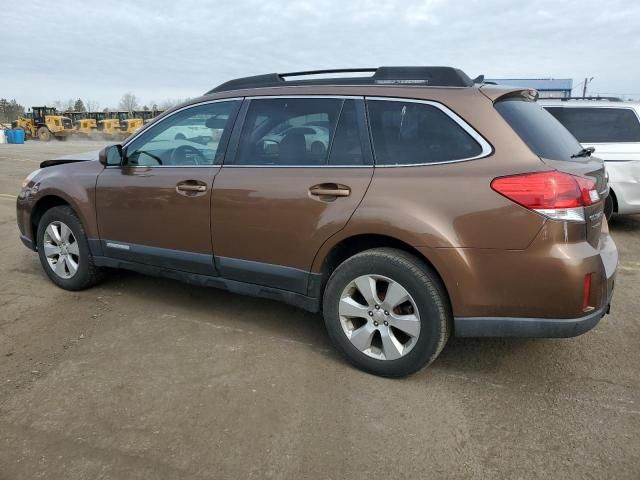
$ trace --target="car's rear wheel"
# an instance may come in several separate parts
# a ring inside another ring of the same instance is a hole
[[[401,250],[382,248],[365,251],[344,261],[332,274],[326,286],[323,302],[324,318],[330,337],[338,349],[349,361],[362,370],[381,376],[398,377],[408,375],[430,364],[442,350],[449,336],[451,321],[451,315],[446,294],[440,280],[429,266],[418,258]]]
[[[611,193],[610,192],[605,201],[604,209],[604,213],[607,220],[608,221],[612,218],[614,211],[614,201]]]
[[[87,238],[81,223],[74,211],[68,206],[59,206],[46,211],[38,223],[37,238],[38,254],[43,268],[51,281],[62,288],[73,291],[87,288],[98,282],[102,276],[99,268],[95,266],[89,248]]]

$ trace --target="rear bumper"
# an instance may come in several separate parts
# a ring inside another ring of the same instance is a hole
[[[454,333],[456,337],[517,337],[540,338],[565,338],[578,336],[594,328],[603,316],[608,314],[613,291],[608,294],[608,301],[598,309],[582,317],[569,319],[518,318],[510,317],[454,317]]]
[[[608,309],[616,273],[618,254],[613,238],[609,235],[607,222],[603,222],[597,247],[584,240],[572,242],[566,240],[584,235],[585,224],[548,221],[526,250],[459,249],[454,248],[421,250],[440,274],[448,294],[454,318],[454,335],[465,336],[569,337],[583,333],[594,327]],[[585,275],[591,278],[589,294],[585,308]]]

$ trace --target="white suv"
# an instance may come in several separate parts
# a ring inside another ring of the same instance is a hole
[[[585,147],[595,147],[595,156],[604,159],[609,178],[609,185],[612,192],[605,207],[605,213],[609,219],[613,213],[622,214],[640,214],[640,103],[608,100],[568,99],[566,100],[542,100],[538,102],[563,124],[577,139]]]

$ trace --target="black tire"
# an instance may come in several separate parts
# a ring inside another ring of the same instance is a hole
[[[58,206],[47,210],[41,218],[37,230],[37,242],[39,258],[44,271],[53,283],[66,290],[75,291],[86,289],[98,283],[102,278],[102,270],[95,266],[89,247],[86,234],[80,221],[73,209],[67,206]],[[56,274],[46,258],[44,245],[45,241],[45,230],[51,223],[56,221],[64,223],[72,232],[78,247],[78,268],[74,275],[69,278],[63,278]]]
[[[438,276],[424,261],[404,251],[391,248],[377,248],[354,255],[337,267],[328,280],[323,299],[323,311],[325,322],[329,335],[337,349],[357,368],[376,375],[387,377],[401,377],[409,375],[432,363],[445,346],[451,331],[452,318],[447,294]],[[414,300],[420,316],[420,331],[413,347],[403,356],[394,360],[380,360],[367,355],[353,345],[343,329],[339,314],[339,305],[342,293],[351,282],[362,275],[377,275],[386,277],[401,284]]]
[[[608,222],[609,221],[610,221],[614,213],[614,201],[611,193],[610,192],[605,201],[604,210],[604,214]]]

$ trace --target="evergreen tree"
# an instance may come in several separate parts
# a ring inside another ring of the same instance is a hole
[[[74,106],[74,111],[79,112],[85,112],[86,110],[85,106],[83,102],[80,98],[78,98],[75,103]]]
[[[25,110],[23,106],[17,103],[15,99],[10,100],[4,99],[0,99],[0,123],[7,123],[11,122],[15,120],[20,116],[24,116]]]

